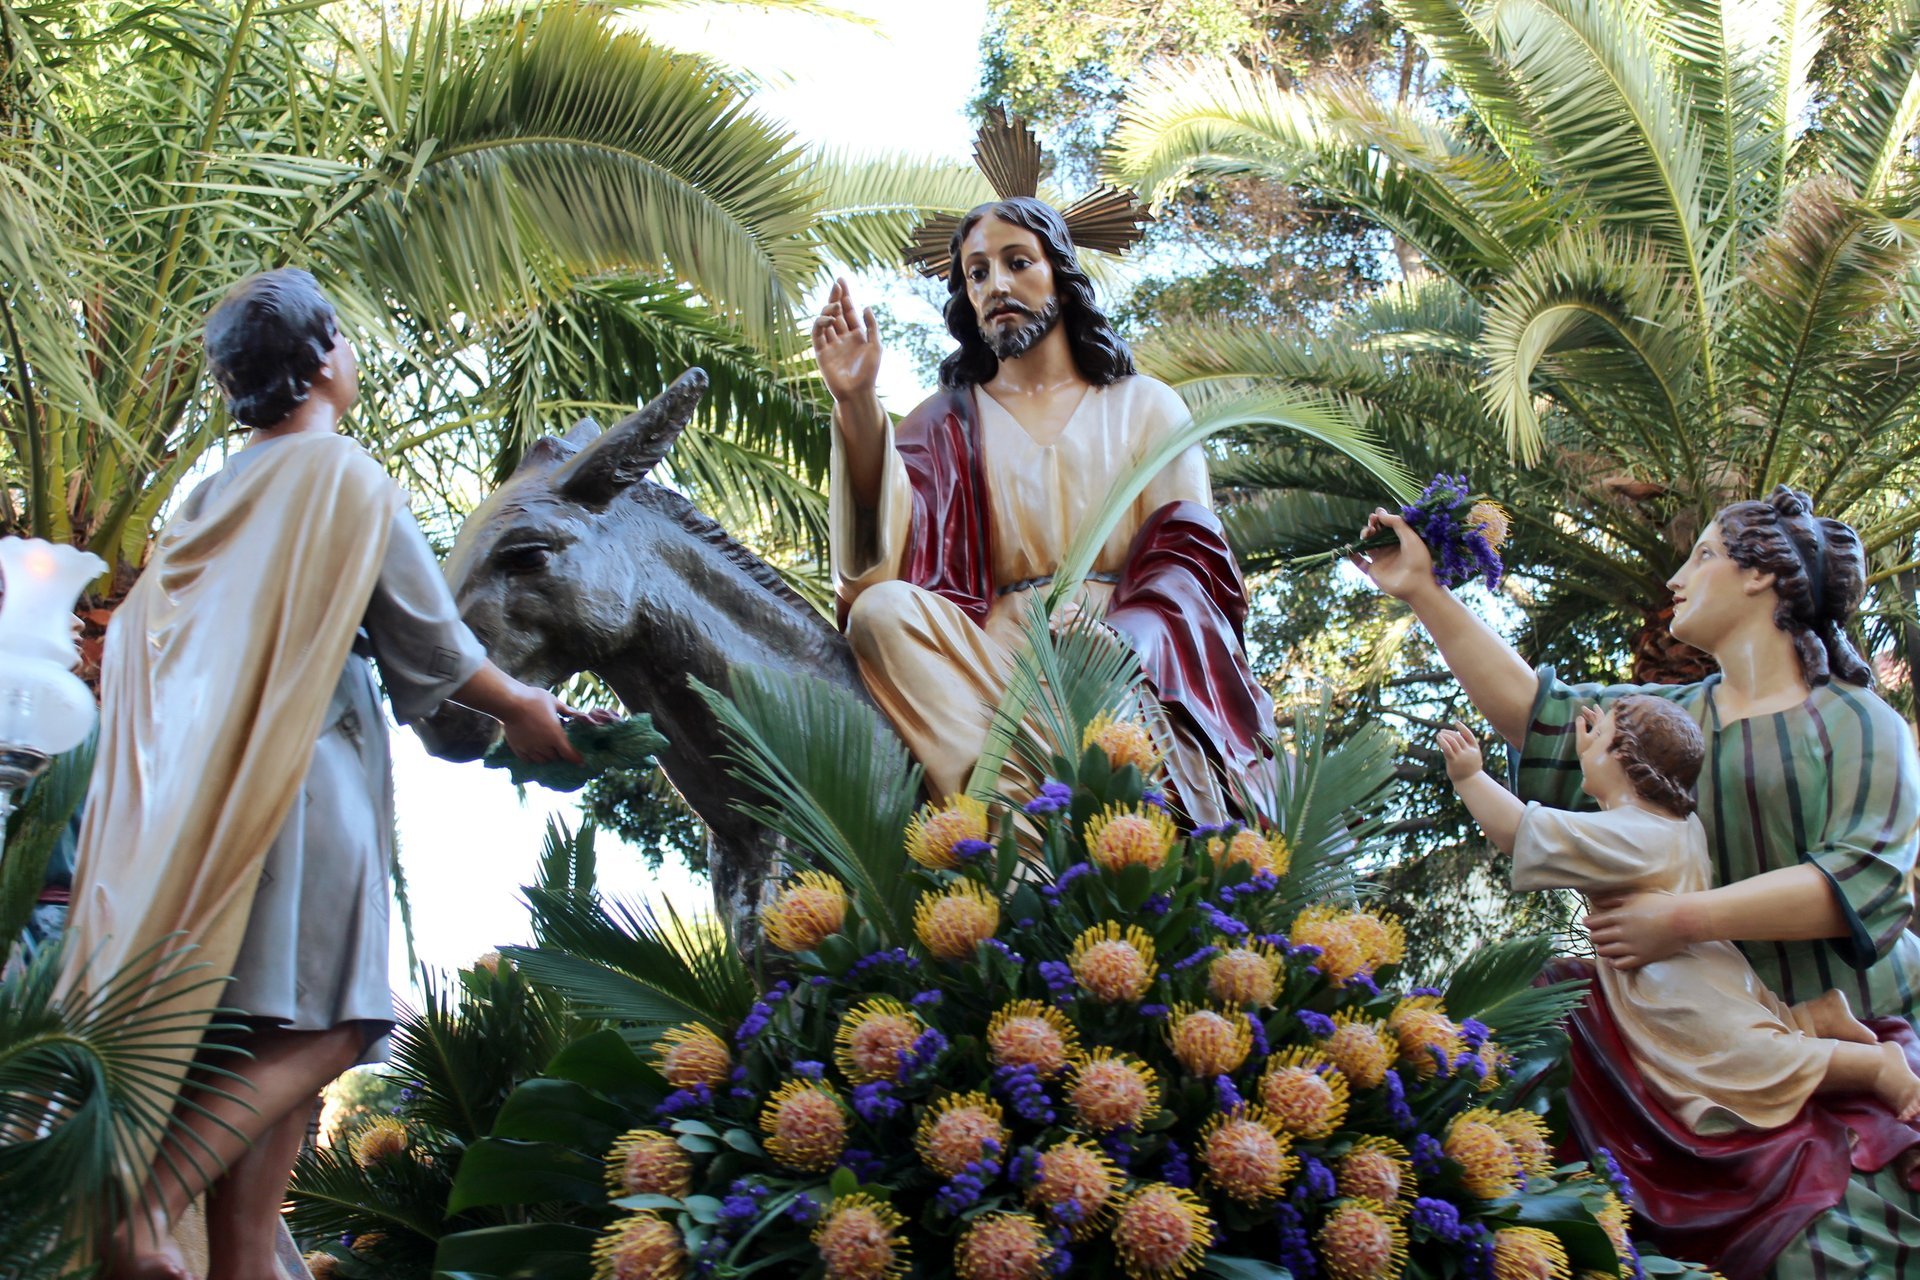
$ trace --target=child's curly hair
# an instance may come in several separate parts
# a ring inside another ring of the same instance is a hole
[[[1704,758],[1703,736],[1690,715],[1676,704],[1665,699],[1647,695],[1629,695],[1613,703],[1614,735],[1611,752],[1621,761],[1636,794],[1645,801],[1682,818],[1694,812],[1696,804],[1693,792]]]

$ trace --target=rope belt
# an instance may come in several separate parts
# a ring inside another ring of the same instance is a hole
[[[1015,582],[999,587],[996,594],[1001,596],[1020,591],[1049,586],[1053,580],[1053,575],[1044,575]],[[1120,574],[1114,572],[1096,571],[1086,575],[1086,581],[1099,582],[1116,586],[1120,580]]]

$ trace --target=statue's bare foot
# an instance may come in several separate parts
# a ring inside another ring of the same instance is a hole
[[[1894,1111],[1900,1120],[1909,1121],[1920,1115],[1920,1075],[1915,1074],[1901,1047],[1897,1043],[1888,1042],[1880,1046],[1882,1062],[1874,1083],[1874,1093]]]
[[[1878,1037],[1867,1026],[1854,1016],[1844,993],[1837,989],[1830,989],[1817,998],[1808,1001],[1802,1006],[1809,1013],[1816,1035],[1822,1038],[1872,1045],[1879,1044]]]
[[[151,1221],[138,1224],[131,1222],[112,1232],[102,1244],[105,1280],[195,1280],[163,1219],[155,1216]]]

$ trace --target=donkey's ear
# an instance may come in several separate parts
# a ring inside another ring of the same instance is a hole
[[[582,417],[563,438],[545,434],[531,444],[524,452],[513,474],[531,473],[548,470],[574,457],[583,448],[602,434],[601,428],[589,417]]]
[[[697,367],[688,370],[657,397],[586,446],[556,477],[559,489],[567,498],[587,506],[601,506],[636,482],[664,458],[688,423],[709,382],[706,373]]]

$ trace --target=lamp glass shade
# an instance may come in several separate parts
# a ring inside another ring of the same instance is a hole
[[[71,610],[83,588],[108,568],[100,556],[40,539],[0,538],[0,658],[0,746],[24,748],[51,756],[74,748],[88,735],[96,716],[95,700],[87,687],[70,669],[75,659]]]
[[[51,757],[78,747],[92,729],[97,713],[92,693],[80,678],[56,662],[38,658],[22,658],[0,651],[0,747],[23,748]]]

